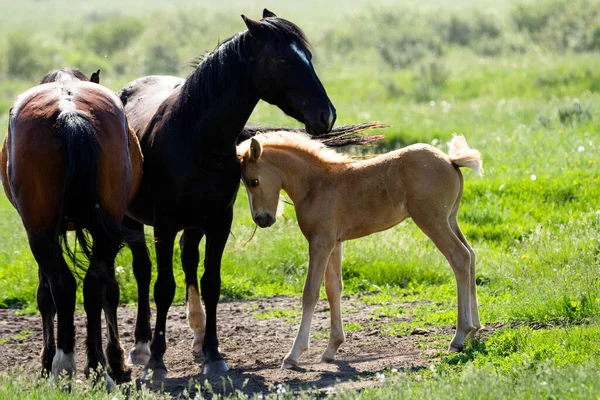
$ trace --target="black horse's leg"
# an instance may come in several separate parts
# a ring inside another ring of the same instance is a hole
[[[74,350],[75,338],[74,319],[76,288],[76,282],[63,257],[59,242],[54,232],[43,231],[35,233],[28,232],[28,236],[30,247],[42,273],[46,277],[55,307],[58,315],[57,328],[57,351],[53,358],[51,368],[53,377],[57,378],[63,372],[70,378],[76,371]]]
[[[114,261],[122,245],[118,241],[108,240],[103,246],[102,253],[99,254],[105,267],[105,279],[104,283],[105,293],[102,306],[105,314],[105,318],[107,326],[107,334],[108,338],[105,353],[108,360],[108,364],[111,374],[118,384],[124,382],[131,380],[131,370],[125,366],[124,351],[120,342],[118,327],[117,312],[120,296],[120,289],[115,277]]]
[[[138,288],[138,310],[134,336],[136,344],[134,348],[130,351],[129,358],[131,364],[140,365],[146,365],[150,358],[150,353],[149,342],[152,336],[150,324],[150,311],[149,294],[151,278],[151,270],[152,266],[147,246],[143,235],[144,231],[144,225],[126,216],[123,221],[124,226],[139,233],[141,238],[140,240],[133,243],[128,243],[133,259],[133,270]]]
[[[185,274],[187,313],[188,323],[194,333],[194,337],[192,343],[192,351],[199,354],[202,350],[202,345],[204,337],[206,318],[204,310],[201,303],[198,287],[198,277],[197,272],[199,261],[199,244],[204,234],[201,229],[185,229],[180,240],[181,258],[183,270]]]
[[[159,222],[155,224],[154,231],[156,252],[158,271],[157,279],[154,286],[154,295],[157,311],[155,327],[154,333],[151,344],[151,357],[145,368],[145,371],[153,370],[153,380],[162,380],[166,378],[167,371],[163,358],[166,348],[166,323],[168,311],[174,297],[176,287],[173,272],[172,260],[174,241],[178,230],[167,221],[166,223]]]
[[[43,346],[41,354],[42,368],[42,376],[46,377],[51,373],[52,361],[56,353],[56,346],[54,332],[54,319],[56,312],[48,281],[39,267],[38,269],[38,277],[39,277],[37,293],[37,304],[41,314],[43,326]]]
[[[231,206],[221,218],[216,220],[216,223],[210,224],[210,228],[205,231],[207,237],[205,255],[205,270],[201,280],[201,290],[206,309],[206,327],[205,336],[203,344],[204,362],[203,373],[208,374],[226,372],[228,369],[227,364],[219,352],[216,324],[217,306],[219,300],[221,288],[221,279],[220,272],[222,255],[230,232],[233,215],[233,209]]]

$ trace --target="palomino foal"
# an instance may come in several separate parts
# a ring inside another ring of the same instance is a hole
[[[238,156],[241,161],[242,179],[246,187],[253,219],[261,228],[274,224],[280,189],[286,191],[294,204],[300,229],[309,242],[309,269],[303,292],[301,325],[292,348],[283,361],[282,369],[297,366],[300,355],[308,348],[311,320],[318,298],[323,275],[331,313],[331,332],[328,346],[322,356],[322,361],[333,361],[338,348],[345,339],[341,320],[342,262],[342,242],[388,229],[410,217],[446,257],[455,274],[458,294],[458,321],[455,335],[450,344],[450,351],[461,351],[466,338],[481,328],[478,312],[475,277],[475,255],[458,226],[457,215],[463,191],[463,178],[459,167],[469,167],[481,174],[481,154],[476,150],[470,149],[463,136],[455,136],[450,143],[449,156],[431,145],[417,144],[363,161],[356,161],[327,149],[321,144],[300,135],[281,132],[261,135],[244,142],[238,147]]]

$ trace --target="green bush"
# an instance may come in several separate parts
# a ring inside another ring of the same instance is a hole
[[[589,51],[595,51],[600,49],[600,0],[577,0],[573,1],[561,0],[539,0],[535,2],[517,5],[511,13],[511,17],[517,28],[521,31],[528,33],[536,44],[549,49],[561,52],[568,51],[584,52]]]
[[[144,24],[136,18],[128,17],[119,17],[117,18],[104,20],[95,24],[86,36],[84,44],[90,47],[92,51],[99,55],[110,55],[126,47],[139,35],[144,31]]]
[[[9,35],[6,40],[6,45],[4,53],[6,56],[6,73],[8,77],[26,79],[39,79],[51,68],[52,60],[50,56],[46,50],[32,34],[24,31],[18,31]]]

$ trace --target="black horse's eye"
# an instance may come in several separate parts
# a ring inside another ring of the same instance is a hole
[[[258,179],[254,179],[250,181],[250,187],[257,187],[259,185],[259,181]]]
[[[287,60],[284,58],[277,58],[275,61],[276,65],[280,67],[286,67],[288,64]]]

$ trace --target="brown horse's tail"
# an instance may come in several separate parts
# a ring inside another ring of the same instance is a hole
[[[94,128],[87,114],[79,110],[62,111],[58,116],[56,124],[60,138],[65,172],[63,185],[62,200],[58,229],[59,239],[69,258],[77,265],[76,251],[71,249],[68,244],[65,221],[71,222],[75,229],[76,241],[87,259],[91,261],[92,249],[91,240],[87,232],[101,231],[117,241],[122,242],[127,231],[117,222],[112,219],[99,205],[97,191],[98,158],[100,150],[100,145]]]
[[[482,158],[480,152],[477,150],[470,148],[464,136],[460,135],[455,135],[449,143],[449,157],[451,162],[458,167],[467,167],[472,169],[481,176],[483,175]]]

